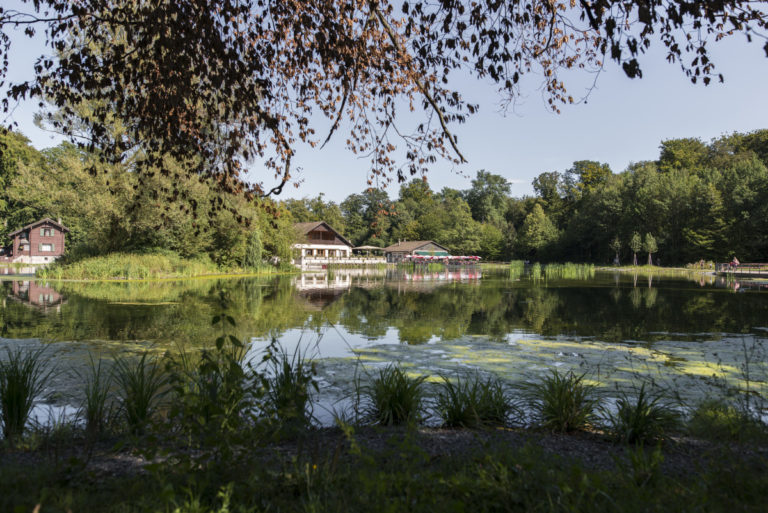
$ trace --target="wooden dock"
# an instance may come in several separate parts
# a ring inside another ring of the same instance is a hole
[[[717,274],[722,274],[740,277],[744,276],[759,277],[763,277],[768,278],[768,263],[741,263],[737,265],[733,265],[732,263],[717,263],[715,269]]]

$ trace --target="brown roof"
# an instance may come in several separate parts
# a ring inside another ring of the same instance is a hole
[[[351,247],[354,245],[349,241],[336,230],[327,223],[323,221],[318,221],[316,222],[309,222],[295,223],[294,228],[301,234],[305,235],[312,231],[321,225],[323,225],[337,236],[347,245]]]
[[[15,231],[8,234],[9,238],[24,231],[45,223],[50,223],[57,227],[64,232],[69,232],[70,230],[62,224],[50,218],[45,218],[40,220],[23,227]]]
[[[448,248],[436,243],[433,241],[428,240],[426,241],[405,241],[393,244],[385,248],[384,247],[384,251],[391,252],[410,252],[418,250],[420,248],[429,244],[433,244],[449,252]]]

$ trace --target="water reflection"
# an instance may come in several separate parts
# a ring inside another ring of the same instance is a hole
[[[52,306],[59,312],[59,306],[65,301],[64,297],[51,286],[46,283],[32,280],[28,281],[15,280],[11,282],[11,292],[7,297],[21,302],[29,306],[40,309],[46,313]]]
[[[605,274],[588,281],[570,280],[514,281],[504,274],[487,274],[481,277],[478,272],[412,273],[360,269],[353,272],[331,272],[261,279],[193,280],[179,282],[101,283],[46,283],[30,280],[1,282],[0,290],[6,299],[0,309],[0,322],[9,337],[68,341],[100,341],[104,343],[149,342],[160,344],[206,344],[218,336],[209,324],[222,290],[230,297],[231,313],[236,320],[238,335],[244,339],[280,337],[289,330],[309,330],[318,333],[327,326],[342,327],[347,333],[370,340],[383,339],[412,345],[467,336],[482,336],[501,341],[510,333],[524,332],[541,336],[593,337],[610,342],[663,340],[667,333],[690,340],[707,340],[721,333],[749,333],[755,325],[764,325],[768,314],[768,302],[764,293],[732,294],[735,282],[713,279],[711,283],[670,278]],[[737,290],[766,291],[765,283],[749,284],[740,281]]]

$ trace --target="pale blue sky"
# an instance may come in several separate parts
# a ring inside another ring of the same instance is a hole
[[[526,90],[514,113],[501,114],[498,110],[499,98],[490,84],[459,77],[456,84],[467,99],[480,104],[481,109],[467,124],[454,127],[462,151],[470,163],[463,167],[466,177],[454,171],[448,163],[436,163],[428,175],[429,184],[437,191],[445,186],[461,189],[468,188],[476,170],[483,169],[502,175],[513,183],[513,196],[532,194],[531,180],[543,171],[564,171],[576,160],[597,160],[608,163],[615,172],[623,171],[629,163],[657,158],[661,140],[683,137],[698,137],[705,141],[734,131],[745,132],[768,127],[768,62],[761,44],[746,44],[740,35],[731,40],[711,47],[713,58],[725,78],[725,84],[693,85],[681,74],[678,64],[668,64],[658,47],[642,60],[644,79],[628,80],[618,67],[610,65],[601,75],[587,103],[565,106],[560,115],[550,112],[536,88]],[[340,132],[323,150],[300,147],[294,161],[294,166],[302,168],[300,188],[286,187],[281,197],[314,196],[321,192],[338,203],[350,194],[362,191],[366,186],[368,164],[343,149],[344,133]],[[35,127],[32,120],[38,102],[26,102],[16,107],[12,116],[23,133],[40,149],[57,144],[60,139]],[[40,42],[15,36],[16,46],[11,56],[11,80],[31,76],[33,60],[44,49]],[[571,85],[568,92],[579,97],[593,78],[582,74]],[[268,179],[254,164],[252,176]],[[396,197],[399,186],[393,183],[387,190]],[[329,123],[317,127],[321,134]]]

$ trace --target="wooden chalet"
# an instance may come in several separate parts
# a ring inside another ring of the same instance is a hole
[[[70,230],[62,224],[60,218],[57,222],[49,218],[44,218],[21,228],[9,234],[13,242],[8,246],[0,249],[0,262],[15,262],[31,264],[46,264],[55,260],[65,252],[65,236]]]
[[[296,223],[294,227],[300,237],[299,241],[292,246],[299,257],[341,258],[347,258],[351,257],[353,245],[338,232],[324,221],[314,222]]]

